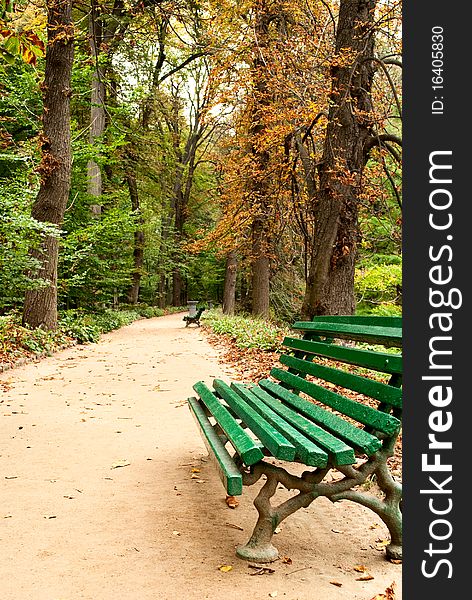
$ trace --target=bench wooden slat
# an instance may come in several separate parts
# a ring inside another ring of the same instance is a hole
[[[381,447],[381,441],[375,436],[363,430],[348,422],[341,417],[298,396],[287,389],[269,380],[263,380],[258,383],[263,388],[282,400],[291,407],[322,426],[345,441],[349,444],[363,451],[368,455],[371,455]]]
[[[188,399],[188,403],[192,414],[196,421],[200,431],[203,440],[211,458],[226,489],[228,494],[232,496],[241,495],[243,490],[242,476],[230,455],[209,421],[202,407],[197,399],[193,397]]]
[[[333,409],[365,425],[388,435],[394,435],[398,430],[400,426],[400,421],[395,417],[386,413],[379,411],[372,407],[350,399],[343,396],[314,383],[305,380],[285,370],[273,368],[270,375],[297,390],[305,393]]]
[[[395,327],[386,327],[353,325],[348,323],[335,323],[327,321],[313,322],[300,322],[293,323],[292,328],[296,330],[300,330],[310,334],[332,337],[357,341],[382,344],[388,346],[402,347],[402,329]]]
[[[289,349],[302,351],[308,354],[312,354],[326,358],[386,373],[395,374],[403,374],[403,363],[401,355],[346,347],[339,345],[290,337],[286,337],[283,341],[283,345]]]
[[[383,383],[334,368],[287,355],[281,355],[279,360],[284,365],[301,373],[310,375],[371,397],[379,401],[395,407],[402,407],[402,393],[400,389]]]
[[[402,316],[397,317],[387,316],[386,317],[367,315],[358,316],[352,315],[351,316],[337,315],[327,316],[323,315],[321,316],[317,316],[312,319],[312,322],[323,322],[342,323],[366,326],[373,326],[402,328]]]
[[[240,384],[232,383],[231,387],[256,411],[268,422],[280,431],[296,448],[296,456],[299,461],[308,466],[325,467],[328,461],[328,457],[327,453],[304,435],[300,431],[293,427],[259,398],[254,393],[256,386],[254,385],[248,386],[244,384]]]
[[[270,385],[266,386],[265,383],[272,384],[269,380],[261,380],[259,386],[253,387],[252,392],[265,403],[274,411],[312,440],[329,454],[332,463],[341,465],[344,464],[353,464],[355,461],[355,454],[353,448],[348,445],[342,440],[335,436],[312,420],[298,413],[289,406],[285,405],[279,400],[268,392],[272,391]],[[282,388],[281,390],[290,393]]]
[[[237,422],[227,409],[221,403],[208,387],[202,382],[198,382],[192,387],[199,395],[203,402],[214,417],[241,458],[246,465],[250,465],[255,464],[263,458],[263,453],[258,445]]]
[[[221,380],[215,378],[213,386],[218,393],[259,439],[275,458],[290,461],[294,460],[296,451],[295,446],[289,441],[272,425],[261,417],[245,400]]]

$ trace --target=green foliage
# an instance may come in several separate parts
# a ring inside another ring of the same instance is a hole
[[[59,328],[68,336],[77,340],[81,344],[89,342],[96,342],[99,340],[101,332],[99,327],[95,322],[94,315],[88,314],[78,311],[66,311],[60,314]]]
[[[74,223],[69,216],[64,227],[69,230],[63,240],[61,248],[59,268],[59,294],[62,305],[92,307],[102,304],[111,305],[117,294],[123,296],[130,284],[132,264],[132,245],[134,226],[134,217],[127,212],[119,208],[109,210],[98,219],[93,219],[89,213],[84,224]]]
[[[392,257],[383,257],[374,255],[373,259],[356,269],[355,280],[355,288],[358,300],[357,314],[373,314],[387,316],[401,315],[401,298],[402,272],[401,257],[395,256],[392,262]]]
[[[140,312],[129,310],[106,310],[95,313],[88,313],[82,310],[69,310],[61,313],[59,325],[61,329],[69,336],[75,338],[79,343],[96,342],[100,339],[100,335],[130,324],[141,317]]]
[[[40,328],[32,329],[22,326],[20,317],[18,313],[13,313],[7,316],[0,317],[0,361],[15,359],[25,355],[34,354],[50,353],[56,350],[62,345],[69,341],[65,332],[61,330],[53,331],[46,331]]]
[[[203,314],[202,321],[216,334],[229,336],[236,344],[240,348],[256,348],[269,351],[276,351],[280,349],[282,339],[287,333],[287,329],[275,325],[265,320],[240,316],[233,316],[223,315],[220,310],[214,309]]]
[[[39,222],[32,218],[29,213],[29,205],[37,190],[29,186],[24,175],[13,180],[0,178],[0,314],[20,303],[26,289],[38,288],[46,283],[42,280],[34,277],[38,267],[38,262],[30,256],[29,250],[38,246],[43,236],[48,235],[59,235],[58,229]]]

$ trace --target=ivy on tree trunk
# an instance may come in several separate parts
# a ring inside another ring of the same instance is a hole
[[[62,223],[69,195],[71,179],[71,149],[70,114],[71,77],[74,49],[74,28],[71,18],[71,0],[48,0],[47,5],[48,15],[45,78],[43,85],[43,132],[41,136],[42,158],[38,169],[41,179],[40,189],[32,208],[32,215],[37,221],[54,224],[59,227]],[[23,316],[23,323],[33,327],[42,327],[46,329],[55,329],[57,325],[57,271],[59,239],[51,235],[46,235],[39,249],[33,252],[34,257],[39,261],[41,266],[37,276],[47,282],[42,288],[26,291]]]

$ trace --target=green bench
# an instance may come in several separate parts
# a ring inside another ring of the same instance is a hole
[[[250,561],[270,562],[278,558],[278,551],[272,544],[273,532],[282,521],[297,510],[308,506],[320,495],[334,501],[351,500],[371,509],[385,522],[390,534],[390,542],[386,549],[387,558],[400,560],[402,555],[401,484],[392,476],[387,460],[392,457],[401,425],[402,395],[402,358],[399,352],[402,342],[402,323],[399,317],[317,317],[310,322],[296,322],[292,329],[302,337],[286,337],[283,342],[285,353],[280,356],[280,365],[272,369],[270,377],[256,384],[227,383],[215,378],[212,389],[201,381],[192,386],[198,395],[187,400],[210,455],[229,496],[242,495],[243,485],[253,485],[264,475],[266,480],[254,502],[259,517],[249,542],[237,549],[237,556]],[[270,502],[280,484],[297,493],[277,506]],[[300,463],[308,467],[300,476],[286,470],[286,463]],[[380,491],[379,495],[368,491],[374,479]],[[339,473],[333,478],[326,477],[333,468]],[[387,347],[393,347],[395,353],[385,352]]]
[[[191,316],[189,315],[184,316],[183,319],[186,323],[186,328],[189,324],[193,323],[198,324],[196,325],[200,326],[200,319],[205,309],[205,307],[199,307],[195,315]]]

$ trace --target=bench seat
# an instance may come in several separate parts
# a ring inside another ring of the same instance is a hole
[[[201,381],[192,386],[199,397],[188,398],[189,406],[228,495],[240,495],[244,485],[251,485],[264,474],[268,480],[255,502],[260,518],[249,543],[237,550],[238,555],[248,560],[271,561],[278,555],[270,540],[277,524],[300,507],[309,505],[317,496],[323,495],[335,501],[349,498],[374,510],[387,523],[392,539],[386,554],[391,558],[401,558],[401,486],[392,476],[387,465],[401,428],[401,397],[402,356],[384,349],[401,347],[401,319],[381,317],[317,317],[312,322],[296,322],[292,328],[304,337],[287,336],[283,342],[284,352],[268,377],[255,384],[228,383],[216,378],[211,388]],[[300,492],[287,513],[287,506],[271,508],[269,501],[279,483]],[[381,500],[360,490],[360,486],[374,476],[386,499]],[[296,478],[287,471],[284,463],[301,463],[311,469]],[[339,470],[344,477],[328,484],[324,478],[331,469]],[[283,467],[274,466],[266,457],[282,461]]]

